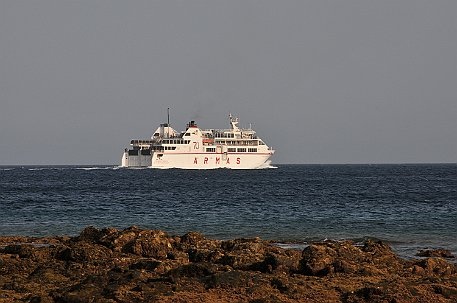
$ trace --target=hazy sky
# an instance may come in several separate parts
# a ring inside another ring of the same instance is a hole
[[[283,0],[133,1],[96,0],[84,1],[37,1],[1,0],[0,5],[0,165],[17,164],[118,164],[123,150],[133,138],[148,138],[159,124],[166,121],[166,108],[171,107],[171,125],[180,131],[191,118],[204,128],[224,128],[229,126],[227,118],[229,111],[239,117],[241,126],[252,126],[267,143],[277,150],[273,163],[370,163],[457,162],[457,1],[453,0]]]

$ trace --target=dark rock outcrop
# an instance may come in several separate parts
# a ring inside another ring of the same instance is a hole
[[[24,237],[0,237],[0,302],[217,302],[405,302],[457,302],[457,271],[455,265],[441,258],[450,255],[446,252],[427,252],[422,260],[405,260],[398,257],[385,242],[367,240],[363,245],[356,245],[349,241],[339,242],[331,241],[312,243],[302,251],[281,248],[258,238],[220,241],[208,239],[199,233],[191,232],[181,236],[172,236],[162,231],[141,229],[133,226],[124,230],[88,227],[75,237],[30,238]]]
[[[424,250],[420,250],[416,255],[416,256],[423,257],[438,257],[450,259],[454,259],[455,257],[451,252],[451,251],[444,249],[428,249]]]
[[[386,274],[395,271],[402,267],[400,258],[393,253],[389,246],[381,242],[375,242],[368,239],[362,247],[356,246],[350,241],[340,242],[331,241],[312,244],[303,250],[301,264],[301,273],[313,276],[324,276],[337,273],[373,275],[384,273]]]

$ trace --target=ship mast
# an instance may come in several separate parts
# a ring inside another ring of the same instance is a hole
[[[239,129],[237,125],[239,121],[237,117],[233,117],[231,113],[229,113],[229,118],[232,130],[235,131],[239,131]]]
[[[169,137],[170,122],[170,116],[169,112],[170,108],[167,108],[167,136],[169,139],[170,135]]]

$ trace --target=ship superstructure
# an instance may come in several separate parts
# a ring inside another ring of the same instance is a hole
[[[122,167],[180,168],[185,169],[213,169],[217,168],[250,169],[260,168],[266,165],[274,150],[270,148],[258,137],[252,128],[244,129],[238,127],[239,119],[229,114],[230,129],[200,129],[193,120],[188,123],[185,131],[178,132],[171,127],[169,123],[161,124],[148,140],[131,140],[131,148],[124,151],[121,163]]]

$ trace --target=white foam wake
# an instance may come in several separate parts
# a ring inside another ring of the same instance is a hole
[[[266,162],[258,167],[256,168],[259,169],[273,169],[278,168],[278,167],[271,165],[271,160],[267,160]]]
[[[80,170],[84,170],[88,171],[93,170],[115,170],[120,168],[117,166],[109,166],[107,167],[75,167],[74,169]]]

